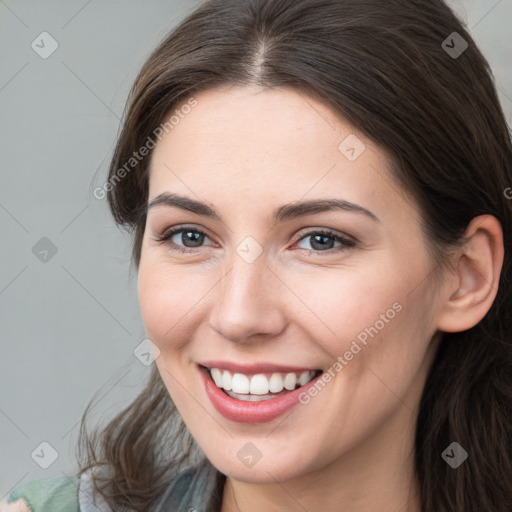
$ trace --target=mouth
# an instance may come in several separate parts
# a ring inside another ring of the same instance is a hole
[[[213,367],[204,367],[213,382],[220,389],[227,395],[235,399],[254,402],[268,400],[281,396],[304,386],[316,377],[322,373],[322,370],[306,370],[299,372],[281,372],[248,374],[244,373],[234,372],[224,369]]]
[[[272,421],[300,403],[300,398],[307,388],[314,385],[323,373],[323,370],[315,370],[297,369],[293,371],[289,368],[282,372],[273,371],[269,373],[245,373],[237,372],[216,366],[206,366],[198,364],[198,369],[208,398],[216,411],[228,420],[239,423],[250,423],[254,424]]]

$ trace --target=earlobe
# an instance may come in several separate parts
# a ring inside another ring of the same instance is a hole
[[[482,320],[492,306],[498,290],[498,284],[504,258],[503,237],[500,222],[492,215],[483,215],[473,219],[468,226],[464,236],[466,241],[457,254],[457,259],[454,263],[455,274],[451,287],[446,289],[447,297],[441,309],[438,319],[438,329],[445,332],[459,332],[469,329]]]

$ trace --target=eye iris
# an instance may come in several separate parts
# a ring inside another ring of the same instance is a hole
[[[181,234],[181,241],[185,247],[192,248],[200,247],[204,241],[206,234],[193,230],[180,229],[175,231],[175,235]],[[318,233],[316,234],[311,234],[303,238],[305,239],[309,238],[311,241],[311,246],[316,250],[320,250],[331,249],[336,241],[336,237],[329,234]],[[173,234],[171,233],[165,237],[166,240],[174,238]]]
[[[312,236],[311,246],[316,249],[328,249],[332,248],[332,244],[334,244],[334,241],[332,237],[320,234],[319,234]],[[318,247],[314,247],[316,243],[320,243]],[[319,242],[319,238],[323,240],[323,242]],[[324,242],[327,241],[327,244]]]
[[[200,233],[193,231],[188,230],[182,232],[181,240],[184,244],[185,246],[190,247],[196,247],[200,246],[203,241],[204,237],[204,235]],[[192,245],[188,245],[186,244],[192,241]],[[189,239],[188,235],[192,235]]]

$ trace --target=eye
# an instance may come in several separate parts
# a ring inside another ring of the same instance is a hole
[[[175,227],[177,228],[172,228],[166,231],[161,235],[156,236],[154,240],[161,243],[170,242],[168,245],[170,249],[179,251],[184,253],[187,252],[195,252],[195,249],[201,247],[202,244],[207,236],[203,231],[190,227]],[[178,234],[182,236],[177,236],[175,241],[171,240]],[[184,244],[183,246],[179,245],[178,241]]]
[[[349,238],[328,230],[324,230],[310,231],[301,237],[297,243],[305,240],[310,239],[309,243],[313,250],[305,248],[299,248],[299,250],[305,250],[309,254],[313,253],[314,254],[324,253],[331,254],[334,252],[342,251],[355,246],[356,242]],[[340,244],[335,248],[332,247],[337,241]]]
[[[309,238],[311,246],[313,250],[299,247],[299,250],[305,251],[309,254],[316,254],[323,253],[330,254],[348,249],[355,246],[356,242],[349,238],[329,230],[322,229],[305,233],[296,243],[297,244]],[[205,238],[209,238],[204,232],[196,228],[183,226],[169,229],[162,234],[154,237],[154,240],[160,243],[166,243],[170,249],[186,253],[194,252],[203,245]],[[334,243],[340,244],[333,248]],[[177,239],[173,240],[174,236]]]

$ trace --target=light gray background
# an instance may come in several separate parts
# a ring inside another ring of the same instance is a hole
[[[66,475],[75,470],[74,451],[81,414],[96,390],[102,398],[90,418],[105,421],[136,397],[150,370],[132,355],[135,348],[146,337],[138,309],[136,273],[129,274],[130,239],[117,229],[109,216],[106,201],[95,199],[90,190],[104,183],[128,90],[145,58],[170,29],[199,3],[191,0],[144,1],[43,1],[0,0],[0,160],[1,164],[0,205],[1,237],[0,311],[2,321],[0,419],[0,500],[13,488],[31,480]],[[512,118],[512,0],[456,0],[449,2],[466,23],[493,69],[509,124]],[[45,30],[58,42],[58,50],[43,60],[30,45]],[[32,252],[33,246],[45,236],[57,247],[57,253],[44,264]],[[48,470],[40,467],[31,456],[35,449],[40,462],[52,452],[39,443],[48,442],[59,454]]]

